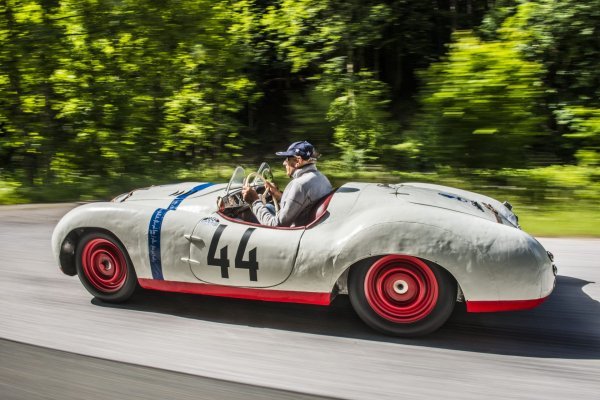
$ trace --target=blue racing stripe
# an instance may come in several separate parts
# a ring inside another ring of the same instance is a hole
[[[200,191],[213,185],[213,183],[207,183],[205,184],[199,185],[184,193],[176,197],[167,208],[159,208],[155,210],[150,220],[148,231],[148,238],[149,258],[153,279],[164,280],[162,269],[160,241],[161,235],[162,223],[165,216],[168,211],[176,210],[183,200],[191,195]]]
[[[167,210],[160,208],[153,213],[150,223],[148,233],[148,237],[149,255],[151,270],[153,278],[163,280],[162,267],[161,263],[160,240],[161,228],[163,220]]]

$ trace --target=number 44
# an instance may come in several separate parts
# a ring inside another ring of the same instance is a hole
[[[249,269],[249,277],[250,281],[257,281],[257,272],[259,268],[259,265],[256,258],[257,249],[254,248],[248,252],[249,259],[247,261],[243,259],[248,241],[250,237],[256,228],[248,228],[244,233],[241,239],[235,258],[235,268],[245,269]],[[209,265],[221,267],[221,277],[229,279],[229,273],[230,261],[228,257],[228,246],[221,247],[219,259],[215,257],[221,235],[224,230],[227,226],[220,224],[217,228],[210,244],[207,259],[207,264]]]

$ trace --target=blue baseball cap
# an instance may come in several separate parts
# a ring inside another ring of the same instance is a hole
[[[306,161],[314,156],[314,146],[306,141],[299,141],[291,144],[286,151],[276,152],[276,155],[286,157],[299,156]]]

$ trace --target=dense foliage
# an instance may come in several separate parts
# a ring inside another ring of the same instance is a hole
[[[392,168],[499,167],[521,168],[574,163],[593,171],[599,164],[600,130],[600,0],[530,1],[502,0],[93,0],[0,0],[0,175],[8,185],[35,187],[44,184],[68,184],[88,178],[111,180],[127,174],[165,174],[166,169],[187,168],[244,157],[253,161],[294,140],[307,137],[330,159],[339,159],[351,168],[384,163]],[[599,179],[592,171],[589,179]]]
[[[525,166],[529,155],[535,154],[537,141],[549,134],[539,107],[544,101],[545,88],[542,80],[544,72],[544,66],[535,60],[527,60],[522,50],[529,38],[524,26],[526,19],[525,8],[520,8],[517,14],[507,19],[499,28],[497,39],[484,41],[469,32],[460,31],[455,34],[446,59],[431,66],[423,76],[425,86],[422,91],[423,112],[416,124],[415,140],[420,142],[424,151],[434,161],[452,165],[482,168],[491,165],[498,167]]]

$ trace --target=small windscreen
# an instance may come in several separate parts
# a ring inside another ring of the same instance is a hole
[[[233,173],[226,190],[226,194],[228,194],[232,191],[238,190],[242,188],[245,175],[245,170],[241,166],[237,166]]]

